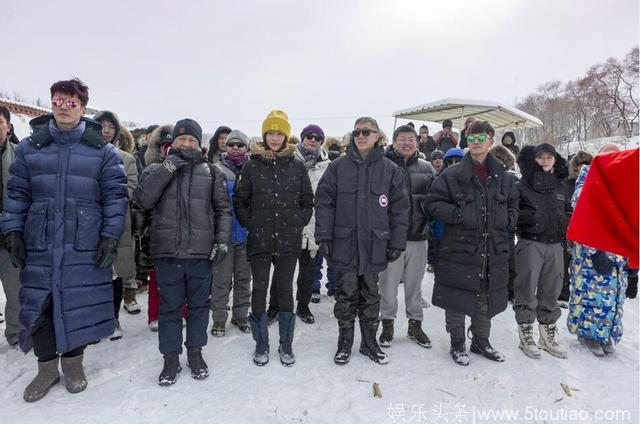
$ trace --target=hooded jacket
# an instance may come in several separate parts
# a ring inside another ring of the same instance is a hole
[[[520,197],[518,221],[516,230],[519,238],[546,243],[559,243],[564,240],[571,210],[571,200],[566,185],[563,181],[568,175],[566,160],[556,153],[556,161],[552,172],[544,172],[540,166],[535,162],[534,146],[525,146],[521,151],[517,160],[522,176],[516,184]]]
[[[308,169],[308,173],[312,189],[315,194],[320,180],[330,163],[328,155],[323,149],[320,149],[319,156],[315,165]],[[303,232],[302,249],[306,249],[312,251],[317,251],[319,247],[315,240],[315,213],[312,213],[311,217],[307,225],[304,227]],[[295,153],[297,158],[304,162],[304,158],[297,147]]]
[[[505,132],[501,139],[501,145],[502,145],[510,150],[516,158],[519,155],[520,149],[516,144],[516,138],[513,132],[509,131]],[[513,142],[509,144],[505,143],[505,139],[508,135],[513,141]]]
[[[218,148],[218,137],[223,133],[231,133],[232,129],[226,126],[221,126],[216,129],[214,134],[209,141],[209,145],[207,157],[209,162],[214,163],[219,162],[219,154],[221,153]]]
[[[240,224],[248,230],[247,253],[249,259],[264,255],[295,256],[300,254],[302,243],[302,234],[304,226],[308,224],[313,211],[313,192],[307,171],[303,162],[294,156],[296,146],[285,142],[281,150],[277,152],[265,149],[264,143],[252,143],[252,151],[251,158],[245,164],[237,179],[233,201],[235,211]]]

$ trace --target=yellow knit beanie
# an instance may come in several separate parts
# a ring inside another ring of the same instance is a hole
[[[288,120],[288,115],[284,111],[278,110],[272,110],[267,116],[263,122],[262,127],[262,133],[263,137],[269,131],[277,131],[284,134],[287,140],[290,138],[291,130],[291,126]]]

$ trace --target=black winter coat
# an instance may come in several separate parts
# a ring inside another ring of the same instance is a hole
[[[348,146],[346,155],[338,158],[330,164],[320,181],[316,193],[316,207],[315,212],[316,222],[315,237],[316,243],[331,242],[332,254],[328,261],[331,267],[340,272],[353,272],[359,275],[383,271],[387,265],[386,249],[391,248],[404,250],[406,246],[410,207],[402,170],[394,163],[384,157],[384,149],[378,145],[363,161],[353,143]]]
[[[518,165],[522,174],[522,178],[516,185],[518,189],[520,198],[517,234],[519,238],[546,243],[558,243],[564,240],[571,210],[571,200],[568,187],[563,180],[569,175],[566,162],[560,155],[556,153],[556,162],[552,173],[543,172],[541,167],[535,161],[535,157],[533,153],[534,146],[524,146],[518,158]]]
[[[247,251],[249,258],[264,255],[299,256],[301,249],[303,228],[310,220],[313,210],[313,192],[307,171],[303,162],[294,156],[295,146],[288,143],[279,153],[264,149],[261,143],[253,146],[253,153],[238,176],[235,188],[233,203],[236,216],[241,225],[248,230]]]
[[[419,148],[418,146],[419,151],[423,153],[428,161],[429,160],[430,160],[431,153],[437,149],[437,145],[434,140],[432,136],[428,136],[427,141],[422,143],[423,142],[419,143]]]
[[[425,213],[424,206],[427,193],[436,175],[432,165],[419,157],[417,151],[407,162],[392,148],[384,155],[398,165],[403,172],[405,183],[405,187],[410,197],[410,204],[409,227],[407,235],[407,240],[412,241],[422,241],[427,240],[429,233],[429,229],[428,220]]]
[[[467,153],[460,163],[448,167],[436,178],[426,199],[426,207],[430,215],[445,222],[444,236],[440,244],[439,256],[435,271],[435,283],[433,293],[433,304],[445,309],[449,309],[472,316],[477,297],[486,292],[488,296],[488,313],[491,317],[505,310],[507,305],[507,286],[509,278],[508,263],[510,254],[509,241],[509,232],[515,229],[518,211],[518,191],[503,165],[490,153],[485,160],[490,173],[485,186],[473,172],[471,156]]]
[[[203,157],[192,159],[183,150],[171,150],[169,157],[176,155],[193,162],[171,174],[162,163],[151,164],[144,170],[134,195],[137,205],[143,209],[153,209],[151,223],[151,254],[153,258],[182,258],[186,259],[209,258],[214,243],[229,243],[232,218],[225,176],[218,168],[205,162]]]

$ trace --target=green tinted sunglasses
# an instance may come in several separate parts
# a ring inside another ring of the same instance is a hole
[[[477,135],[472,134],[467,136],[467,141],[471,143],[476,142],[476,141],[482,143],[488,140],[489,138],[489,136],[485,134]]]

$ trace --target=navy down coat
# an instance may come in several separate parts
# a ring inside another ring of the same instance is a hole
[[[31,335],[35,329],[48,297],[52,300],[57,352],[63,353],[110,335],[115,327],[111,267],[102,270],[96,266],[95,255],[102,236],[119,240],[123,233],[128,202],[126,173],[115,146],[105,143],[101,134],[101,126],[95,121],[84,119],[72,130],[64,132],[58,129],[52,116],[46,115],[33,119],[30,123],[34,133],[19,144],[16,150],[16,158],[11,167],[6,201],[0,225],[3,233],[19,232],[23,234],[26,251],[26,264],[21,273],[20,308],[20,346],[26,353],[31,347]]]

